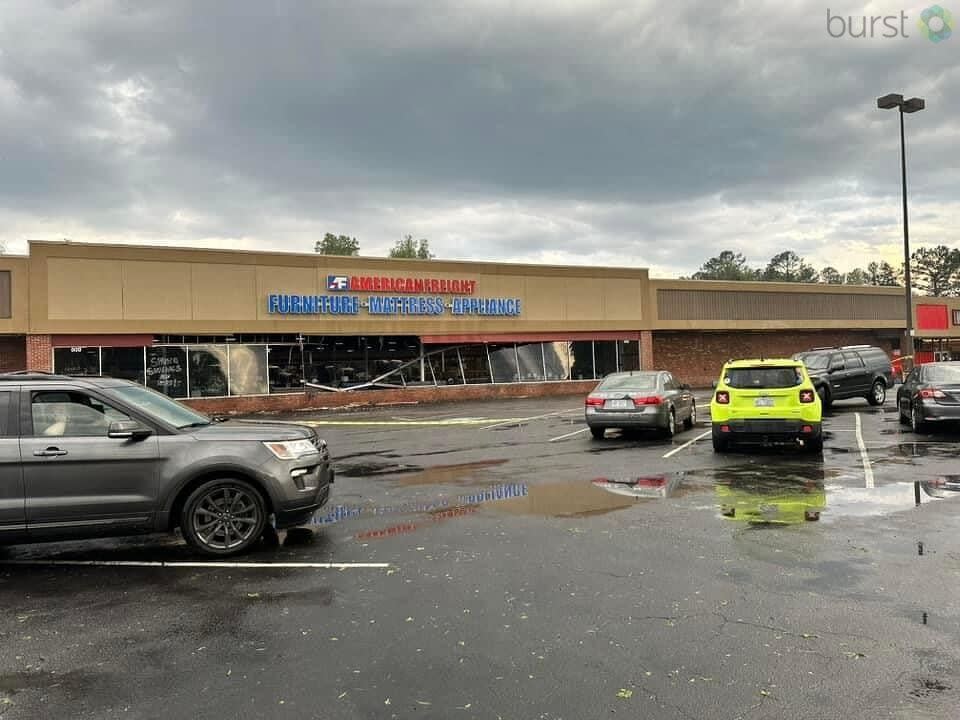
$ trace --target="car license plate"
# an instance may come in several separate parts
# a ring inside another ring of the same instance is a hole
[[[760,397],[755,399],[755,407],[773,407],[775,403],[774,399],[771,397]]]
[[[606,400],[605,407],[609,409],[632,409],[634,405],[632,400],[618,399],[620,400]]]

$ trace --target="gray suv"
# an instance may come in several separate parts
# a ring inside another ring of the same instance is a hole
[[[218,422],[148,388],[123,380],[95,377],[83,378],[31,373],[0,374],[0,543],[32,542],[172,531],[179,527],[187,543],[203,553],[220,557],[242,553],[258,541],[270,524],[280,529],[304,524],[327,502],[333,477],[327,445],[310,427],[236,420]]]

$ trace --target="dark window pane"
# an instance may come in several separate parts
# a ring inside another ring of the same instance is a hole
[[[61,374],[82,376],[99,375],[99,347],[77,347],[75,348],[55,348],[54,353],[54,372]]]
[[[725,384],[733,388],[788,388],[798,386],[804,381],[799,368],[791,367],[783,368],[738,368],[728,370],[727,375],[724,379]]]
[[[299,345],[271,345],[268,352],[269,364],[269,389],[270,393],[298,391],[303,389],[302,380],[303,376],[302,355]]]
[[[490,370],[485,345],[471,345],[458,348],[462,362],[464,374],[467,384],[477,384],[490,383],[491,379]]]
[[[50,392],[34,392],[32,396],[31,412],[34,436],[59,437],[99,436],[106,437],[109,425],[114,422],[130,420],[129,416],[86,394],[75,392],[54,391]]]
[[[518,378],[517,360],[514,345],[512,344],[507,345],[491,344],[488,346],[494,382],[502,383],[517,382]]]
[[[438,385],[445,385],[462,384],[463,380],[456,348],[448,348],[441,350],[427,348],[429,368],[432,373],[432,378],[428,375],[428,379],[432,379]]]
[[[544,357],[546,372],[545,379],[556,381],[570,379],[570,363],[569,342],[553,342],[543,344]]]
[[[183,347],[163,347],[147,347],[146,385],[171,397],[182,398],[187,396],[187,387],[186,370],[187,366],[186,351]]]
[[[268,393],[267,360],[267,348],[263,345],[228,345],[229,371],[229,395],[259,395]]]
[[[593,364],[593,345],[592,341],[576,341],[571,343],[572,373],[572,379],[577,380],[594,379]]]
[[[617,358],[616,341],[595,341],[594,346],[596,370],[597,377],[600,378],[617,371]]]
[[[635,371],[640,369],[640,343],[636,340],[621,341],[619,345],[620,355],[620,369],[623,371]]]
[[[363,349],[367,380],[379,379],[378,382],[400,385],[420,382],[421,378],[419,358],[420,354],[420,340],[415,336],[371,336],[361,339],[365,341]]]
[[[11,432],[10,421],[11,402],[13,401],[14,393],[10,392],[0,392],[0,436],[6,437],[16,434]]]
[[[517,352],[519,360],[519,368],[520,380],[524,382],[539,381],[544,380],[543,358],[542,347],[541,343],[517,344]]]
[[[11,271],[4,270],[0,272],[0,318],[11,318],[12,314],[12,296]]]
[[[102,372],[104,376],[129,380],[144,385],[144,348],[115,348],[103,347],[102,351]]]
[[[197,345],[188,347],[190,367],[189,377],[190,389],[190,397],[219,396],[228,396],[227,373],[227,353],[226,346],[210,345]]]

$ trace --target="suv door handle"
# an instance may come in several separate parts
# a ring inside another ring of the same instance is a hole
[[[66,456],[68,452],[55,447],[49,447],[43,450],[35,450],[33,453],[34,456],[41,457],[47,457]]]

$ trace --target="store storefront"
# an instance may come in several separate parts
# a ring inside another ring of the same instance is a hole
[[[0,256],[0,370],[31,369],[73,375],[104,375],[132,380],[208,410],[250,410],[444,399],[582,393],[611,372],[664,367],[694,385],[708,385],[721,362],[743,354],[784,355],[816,345],[869,342],[894,351],[903,321],[903,297],[896,288],[652,280],[643,268],[596,268],[367,258],[87,244],[33,242],[28,257]],[[949,325],[936,334],[960,339],[960,328]]]

